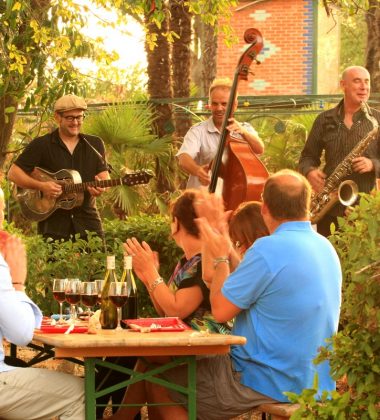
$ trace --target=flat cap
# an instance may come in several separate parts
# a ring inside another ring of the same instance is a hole
[[[56,101],[54,107],[54,112],[63,112],[76,109],[86,110],[87,109],[87,105],[84,99],[75,95],[70,94],[68,95],[63,96]]]

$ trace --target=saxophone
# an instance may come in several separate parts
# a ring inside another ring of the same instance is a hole
[[[329,210],[339,200],[346,206],[352,205],[356,201],[358,193],[358,188],[356,183],[351,180],[341,181],[353,172],[352,167],[352,162],[354,158],[360,157],[370,144],[377,136],[379,126],[377,120],[369,112],[369,108],[367,104],[362,101],[361,108],[364,113],[366,118],[371,122],[373,127],[371,131],[361,140],[357,144],[352,150],[335,169],[325,182],[325,186],[321,192],[313,194],[311,202],[310,217],[312,223],[317,223]]]

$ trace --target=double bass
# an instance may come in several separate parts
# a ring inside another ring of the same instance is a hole
[[[261,34],[257,29],[250,28],[245,31],[244,36],[245,42],[251,44],[240,57],[238,64],[236,68],[230,94],[222,126],[220,141],[217,152],[212,164],[211,171],[211,181],[209,187],[209,192],[215,192],[220,193],[220,189],[227,210],[234,210],[241,202],[253,200],[261,201],[261,194],[263,190],[264,184],[269,175],[265,166],[253,151],[248,143],[241,139],[233,137],[226,128],[233,113],[234,102],[236,97],[238,84],[240,80],[248,80],[249,67],[253,61],[258,63],[257,56],[263,48],[263,40]]]

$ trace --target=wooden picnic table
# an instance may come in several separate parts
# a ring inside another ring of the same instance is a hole
[[[176,332],[152,332],[144,333],[127,330],[98,330],[96,334],[49,334],[36,330],[33,340],[45,344],[54,348],[55,357],[66,358],[83,357],[85,366],[86,420],[96,420],[96,398],[140,380],[147,380],[182,392],[188,396],[188,407],[189,419],[196,420],[196,356],[205,355],[227,354],[231,345],[244,345],[246,341],[245,337],[219,334],[205,334],[191,330]],[[114,356],[176,356],[167,363],[143,373],[138,373],[120,365],[102,360],[102,358]],[[95,391],[95,372],[96,366],[103,366],[129,374],[130,378],[110,388],[99,391]],[[160,373],[184,363],[188,365],[188,387],[184,388],[157,377]]]

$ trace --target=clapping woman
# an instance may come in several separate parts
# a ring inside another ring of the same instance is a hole
[[[202,244],[198,227],[195,220],[197,216],[194,207],[194,202],[202,197],[202,193],[198,190],[185,190],[177,199],[173,201],[170,207],[170,214],[171,220],[170,225],[172,238],[183,251],[184,255],[178,263],[170,279],[166,282],[159,274],[156,254],[145,241],[141,243],[135,238],[128,239],[124,245],[125,251],[133,257],[133,268],[137,276],[146,286],[157,313],[162,316],[172,316],[181,318],[195,329],[206,329],[222,332],[229,332],[228,327],[213,320],[210,310],[209,289],[202,279],[202,260],[201,256]],[[146,402],[144,382],[137,382],[128,388],[123,403],[142,404]],[[133,418],[139,408],[134,407],[122,407],[111,419],[119,419]],[[140,358],[134,370],[144,371],[146,366]],[[160,362],[156,358],[154,362]]]
[[[202,328],[199,322],[205,315],[210,316],[209,290],[202,279],[202,260],[201,256],[202,244],[196,222],[196,215],[193,203],[202,195],[198,190],[186,190],[171,204],[170,211],[171,222],[170,226],[172,238],[183,251],[184,255],[178,263],[171,277],[167,282],[159,275],[156,255],[145,241],[141,243],[135,238],[128,239],[124,245],[126,252],[133,256],[133,268],[137,276],[146,286],[158,314],[162,316],[174,316],[182,319],[196,329]],[[220,324],[213,323],[203,327],[219,331]]]

